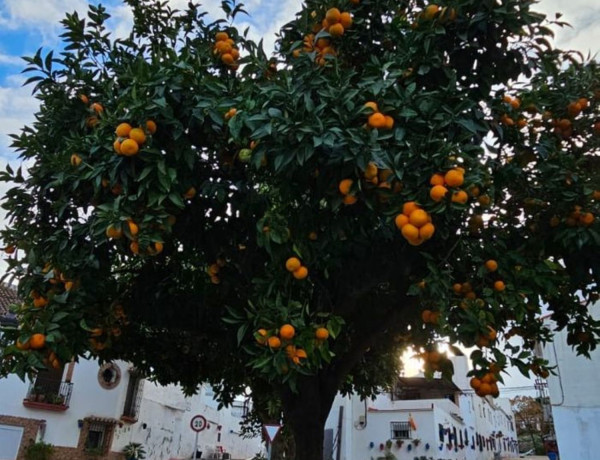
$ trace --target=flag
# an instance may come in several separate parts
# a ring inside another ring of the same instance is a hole
[[[413,420],[412,414],[409,413],[409,416],[408,421],[412,430],[417,430],[417,426],[414,419]]]

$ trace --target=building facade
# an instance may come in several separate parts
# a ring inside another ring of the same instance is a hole
[[[22,460],[29,443],[40,441],[54,445],[54,458],[62,460],[123,459],[121,451],[130,441],[143,444],[148,460],[192,459],[197,443],[197,455],[201,452],[204,459],[247,459],[264,450],[260,438],[244,439],[239,435],[239,424],[249,402],[241,399],[228,409],[218,410],[210,386],[202,386],[197,395],[185,397],[181,388],[175,385],[161,386],[148,381],[127,362],[117,361],[100,365],[96,360],[82,360],[70,363],[59,369],[39,372],[33,382],[22,382],[16,375],[0,380],[0,460]],[[201,415],[206,421],[205,428],[196,436],[189,423],[195,415]],[[3,309],[0,314],[7,321],[13,321]],[[8,297],[5,291],[0,299]]]
[[[600,349],[596,349],[590,352],[590,359],[578,355],[567,343],[566,331],[561,331],[556,333],[555,341],[540,348],[541,356],[548,360],[550,366],[555,366],[554,373],[547,378],[547,388],[552,410],[552,419],[561,460],[583,460],[600,458],[600,436],[598,436],[600,424],[600,393],[598,383],[600,379]],[[596,303],[591,308],[591,314],[595,320],[600,320],[600,303]],[[544,319],[553,328],[552,319],[549,317]]]
[[[488,460],[518,456],[514,417],[508,400],[477,397],[464,381],[447,382],[440,379],[428,380],[422,377],[400,378],[393,389],[374,398],[361,401],[358,397],[337,397],[326,425],[324,459],[341,460],[411,460],[418,459],[431,460]],[[466,358],[460,357],[455,360],[456,367],[466,366]]]

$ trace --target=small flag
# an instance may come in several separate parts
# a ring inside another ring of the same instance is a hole
[[[415,421],[412,416],[413,415],[409,413],[409,417],[408,421],[410,425],[411,429],[416,431],[417,430],[417,426]]]

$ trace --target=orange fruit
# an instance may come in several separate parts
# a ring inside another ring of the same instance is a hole
[[[474,390],[478,390],[480,387],[482,383],[482,382],[479,378],[475,377],[472,377],[470,381],[470,385]]]
[[[600,190],[594,190],[596,191],[592,192],[592,199],[596,200],[600,200]]]
[[[374,113],[368,117],[368,124],[371,128],[382,129],[380,128],[385,128],[386,124],[386,120],[384,115],[380,113]]]
[[[452,194],[452,202],[462,204],[466,204],[468,200],[468,195],[464,190],[460,190],[455,192]]]
[[[221,56],[221,60],[224,64],[229,65],[235,64],[234,63],[235,61],[232,54],[230,53],[226,53]]]
[[[358,199],[356,196],[352,195],[345,195],[342,201],[346,205],[351,205],[355,204],[358,200]]]
[[[371,101],[364,103],[364,107],[370,108],[373,112],[379,112],[378,106],[376,102]]]
[[[340,16],[340,22],[345,29],[346,29],[350,28],[353,22],[353,20],[351,14],[347,12],[342,12]]]
[[[268,333],[266,329],[259,329],[257,332],[258,337],[256,339],[259,344],[264,345],[267,343],[267,337]]]
[[[421,318],[424,323],[428,323],[431,321],[431,317],[432,311],[427,309],[425,311],[424,309],[421,315]]]
[[[232,49],[232,45],[229,42],[225,41],[219,41],[215,44],[214,49],[216,53],[221,54],[231,53]]]
[[[296,257],[291,257],[287,259],[285,264],[286,270],[290,271],[288,272],[293,272],[297,270],[297,269],[301,267],[301,261]]]
[[[144,144],[146,140],[146,136],[144,132],[141,128],[133,128],[129,133],[129,138],[133,140],[139,145],[140,145]]]
[[[4,248],[4,252],[9,255],[14,253],[16,249],[17,248],[13,245],[9,245]]]
[[[343,35],[344,33],[344,28],[342,24],[341,23],[337,23],[332,25],[331,25],[328,30],[329,34],[333,37],[338,37]]]
[[[106,230],[106,237],[114,239],[118,239],[122,237],[122,230],[117,228],[113,225],[109,225]]]
[[[306,278],[308,274],[308,269],[304,266],[302,266],[293,272],[294,279],[295,278],[301,280]]]
[[[492,392],[492,387],[490,383],[484,383],[482,382],[478,390],[477,391],[479,396],[486,396],[491,394]]]
[[[113,143],[113,147],[115,151],[117,154],[121,154],[121,143],[119,139],[116,139]]]
[[[438,185],[442,186],[445,184],[444,175],[437,173],[436,173],[432,175],[430,179],[430,185],[434,186]]]
[[[414,201],[408,201],[410,202],[405,202],[403,205],[402,211],[406,216],[410,216],[412,212],[418,209],[420,209],[419,208],[418,204]]]
[[[441,185],[436,185],[430,189],[430,196],[434,201],[438,202],[442,200],[445,196],[447,194],[448,190],[447,188]]]
[[[295,333],[295,328],[290,324],[285,324],[280,328],[279,333],[279,335],[281,339],[286,340],[290,340],[294,337]]]
[[[351,187],[353,183],[353,180],[349,179],[344,179],[339,182],[338,188],[341,194],[344,195],[348,195],[350,192]]]
[[[15,346],[20,350],[26,350],[30,348],[30,341],[28,340],[23,343],[22,344],[18,338],[15,344]]]
[[[103,112],[104,110],[103,106],[101,104],[97,103],[92,103],[94,104],[91,104],[90,108],[98,114]]]
[[[44,297],[40,297],[42,296],[35,298],[34,297],[33,304],[35,308],[41,308],[45,307],[48,303],[48,300]]]
[[[81,94],[80,93],[79,98],[84,104],[88,104],[89,103],[89,99],[85,94]]]
[[[66,281],[64,285],[66,291],[71,291],[73,289],[74,285],[75,284],[71,281]]]
[[[154,242],[154,250],[155,254],[158,254],[162,252],[164,248],[164,246],[162,242]]]
[[[211,283],[216,285],[220,284],[220,278],[216,275],[212,275],[210,278]]]
[[[129,134],[132,129],[132,126],[128,123],[123,123],[119,124],[116,129],[115,132],[118,137],[128,137]]]
[[[482,195],[478,198],[478,202],[481,206],[486,207],[490,205],[491,201],[491,199],[489,195]]]
[[[329,330],[323,327],[319,327],[315,332],[315,336],[317,340],[327,340],[329,336]]]
[[[595,220],[595,218],[593,214],[589,212],[584,212],[586,213],[582,213],[579,219],[581,223],[587,226],[588,226],[592,225]]]
[[[485,262],[485,267],[488,271],[493,272],[494,272],[497,270],[498,266],[497,262],[495,260],[491,259]]]
[[[330,8],[326,13],[325,18],[329,24],[335,24],[339,22],[341,18],[341,13],[339,9],[337,8]]]
[[[139,146],[137,142],[135,140],[131,139],[125,139],[120,145],[120,153],[126,156],[132,156],[137,154],[139,150]]]
[[[216,32],[215,37],[216,41],[225,41],[229,39],[227,32],[220,31],[222,32]]]
[[[452,287],[453,291],[458,294],[462,292],[462,284],[458,283],[454,283]]]
[[[393,129],[394,124],[394,120],[391,116],[385,115],[385,128],[388,129]]]
[[[513,98],[510,102],[511,107],[516,110],[520,108],[521,104],[521,102],[519,98]]]
[[[157,132],[157,127],[156,123],[152,120],[147,120],[146,123],[146,127],[147,131],[151,134],[155,134],[156,130]]]
[[[422,18],[425,20],[431,20],[436,16],[439,11],[439,6],[434,4],[429,4],[424,10],[422,14]]]
[[[447,172],[444,177],[446,184],[451,187],[460,187],[464,182],[464,174],[460,171],[456,169],[452,169]]]
[[[99,122],[99,119],[95,116],[91,116],[86,119],[86,126],[88,127],[92,127],[96,126]]]
[[[80,165],[82,161],[82,160],[80,156],[76,154],[72,154],[70,158],[70,162],[72,166],[76,167]]]
[[[37,333],[32,335],[29,341],[31,349],[40,349],[44,347],[45,343],[45,335],[41,333]]]
[[[413,225],[409,223],[405,225],[404,225],[401,230],[403,236],[408,240],[415,240],[415,241],[419,239],[419,229]]]
[[[415,209],[410,213],[409,218],[409,222],[416,227],[419,228],[423,226],[429,222],[429,216],[427,212],[421,209]]]
[[[194,187],[190,187],[183,195],[185,199],[193,199],[196,194],[196,190]]]
[[[403,226],[409,223],[409,217],[404,214],[398,214],[395,219],[395,223],[396,227],[400,230],[404,227]]]
[[[435,232],[435,226],[431,223],[427,222],[429,223],[424,224],[419,230],[419,238],[425,240],[427,240],[431,238]]]
[[[233,48],[230,53],[235,61],[237,61],[239,58],[240,57],[239,50],[235,48]]]
[[[494,289],[499,292],[501,292],[505,290],[505,284],[503,281],[499,280],[494,283]]]
[[[139,227],[138,226],[134,221],[130,220],[127,221],[128,225],[129,231],[132,236],[136,236],[137,235],[139,231]]]
[[[278,337],[274,336],[272,336],[267,339],[268,346],[273,349],[277,349],[281,347],[281,341]]]
[[[582,109],[580,104],[577,102],[573,102],[567,105],[567,111],[570,117],[575,117],[580,114]]]
[[[220,270],[220,267],[217,263],[209,265],[209,266],[207,270],[207,273],[211,276],[217,275],[218,274]]]
[[[305,350],[301,349],[297,349],[296,352],[295,356],[298,358],[303,359],[307,358],[307,354]]]
[[[367,179],[372,179],[377,176],[378,172],[378,168],[374,162],[369,162],[366,168],[364,173],[364,177]]]

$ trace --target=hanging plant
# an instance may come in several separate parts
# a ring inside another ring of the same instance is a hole
[[[385,444],[387,450],[391,449],[392,445],[393,444],[391,440],[387,440]]]
[[[374,446],[374,442],[371,441],[369,444],[369,448],[372,449]]]
[[[410,444],[407,445],[407,450],[410,451],[412,450],[412,445]]]
[[[443,444],[442,442],[439,446],[439,450],[442,451],[443,449]]]
[[[461,450],[464,449],[465,445],[464,444],[460,444],[459,447]]]
[[[380,443],[379,447],[381,451],[383,451],[385,447],[384,443]]]
[[[396,446],[397,448],[401,448],[404,442],[404,441],[399,439],[397,440],[396,441]]]
[[[452,443],[447,443],[446,445],[448,450],[452,450]]]
[[[430,445],[431,444],[427,443],[425,445],[425,450],[429,450],[430,449]]]

